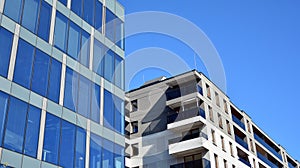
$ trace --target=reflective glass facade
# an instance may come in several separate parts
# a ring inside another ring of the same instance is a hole
[[[60,167],[69,168],[123,168],[125,163],[124,156],[125,141],[124,134],[124,30],[124,8],[114,0],[0,0],[0,7],[0,153],[0,165],[4,164],[9,167],[54,168]]]

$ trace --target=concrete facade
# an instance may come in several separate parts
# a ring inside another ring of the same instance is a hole
[[[277,144],[253,122],[247,114],[236,107],[225,94],[204,75],[196,71],[192,71],[173,77],[167,79],[163,78],[159,78],[147,83],[140,88],[127,92],[126,97],[125,109],[126,115],[125,134],[127,135],[126,142],[126,166],[132,168],[142,167],[145,168],[164,168],[168,167],[173,168],[193,167],[214,168],[229,168],[233,167],[240,168],[246,167],[257,168],[271,168],[275,167],[294,168],[300,168],[300,163],[287,154],[284,148]]]

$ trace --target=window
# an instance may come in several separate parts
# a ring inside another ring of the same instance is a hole
[[[39,137],[40,123],[41,109],[39,109],[35,107],[30,105],[29,108],[26,121],[27,123],[26,127],[24,153],[24,154],[35,158],[37,156],[38,142]]]
[[[24,4],[22,18],[22,26],[23,26],[32,32],[35,33],[37,28],[38,17],[39,1],[41,0],[30,0],[28,1],[24,0]]]
[[[223,129],[223,123],[221,115],[218,113],[218,115],[219,127]]]
[[[109,49],[105,55],[104,64],[104,78],[111,82],[113,82],[114,65],[114,52],[110,50]]]
[[[86,144],[86,132],[83,128],[77,127],[76,132],[76,139],[75,156],[75,167],[78,168],[84,168],[85,166],[85,160]]]
[[[90,159],[89,163],[91,168],[100,168],[102,163],[101,164],[102,160],[102,141],[101,137],[95,134],[91,133],[90,142]]]
[[[87,67],[89,67],[90,53],[90,36],[86,31],[82,30],[81,42],[80,53],[80,57],[79,62],[83,65]]]
[[[116,45],[120,47],[122,49],[124,49],[124,25],[123,21],[119,18],[111,11],[107,8],[106,9],[106,16],[105,33],[106,37],[111,40],[111,41],[116,43]]]
[[[95,0],[84,0],[83,3],[84,1],[83,9],[84,7],[83,12],[83,19],[88,23],[93,26],[94,26],[94,12]]]
[[[207,83],[206,86],[207,96],[210,100],[211,98],[211,96],[210,87]]]
[[[67,6],[67,0],[57,0],[60,2],[66,6]]]
[[[214,121],[213,111],[211,106],[208,106],[209,110],[209,113],[210,119],[213,123]]]
[[[91,89],[91,81],[86,78],[80,75],[79,78],[78,102],[77,103],[78,109],[78,113],[87,118],[89,118],[90,110],[90,109]]]
[[[41,2],[41,6],[39,18],[39,22],[38,33],[37,33],[39,37],[40,37],[46,41],[50,40],[49,39],[50,26],[51,18],[52,8],[49,4],[42,0]]]
[[[76,127],[72,124],[66,121],[62,120],[61,125],[61,129],[60,148],[60,152],[59,157],[60,155],[59,161],[59,165],[62,167],[74,167],[74,163],[75,143],[76,131]]]
[[[11,97],[10,100],[10,106],[7,115],[6,127],[3,145],[6,148],[19,153],[22,153],[24,140],[24,135],[26,123],[27,104],[24,102],[18,99]]]
[[[224,168],[225,168],[229,167],[227,166],[227,162],[224,158],[223,163],[224,161]]]
[[[219,167],[218,162],[218,157],[215,153],[214,155],[215,163],[215,167],[218,168]]]
[[[57,103],[58,103],[59,99],[60,90],[61,76],[61,70],[62,64],[58,61],[52,58],[51,57],[51,62],[49,78],[48,89],[47,88],[48,93],[47,94],[49,99]]]
[[[77,80],[78,82],[78,74],[71,69],[67,67],[66,70],[65,88],[64,95],[64,106],[69,109],[76,112],[77,110],[77,108],[75,109],[77,101],[78,85]]]
[[[221,140],[222,148],[223,151],[227,151],[225,149],[225,145],[224,138],[225,137],[221,136]]]
[[[130,111],[134,112],[138,110],[138,103],[137,99],[132,101],[131,102],[131,106],[132,110]]]
[[[20,22],[20,18],[22,10],[22,6],[23,6],[22,0],[7,0],[6,2],[5,0],[4,13],[4,14],[13,20],[18,23]]]
[[[123,89],[124,87],[124,61],[122,58],[117,55],[116,54],[115,63],[115,69],[114,76],[115,82],[114,82],[117,87],[118,85],[118,87]]]
[[[131,123],[132,130],[132,134],[134,134],[138,132],[138,121],[135,121]]]
[[[102,167],[104,168],[104,167],[106,168],[115,166],[114,165],[114,145],[111,141],[104,139],[102,141],[102,148],[103,146],[102,153]]]
[[[4,127],[6,115],[7,110],[8,106],[8,102],[9,96],[6,94],[0,91],[0,144],[2,144],[3,135],[4,131]]]
[[[233,147],[231,142],[229,142],[230,148],[231,157],[232,156],[234,156],[233,151]]]
[[[82,16],[82,14],[83,8],[82,10],[83,6],[83,0],[73,0],[71,4],[71,10],[80,17]]]
[[[219,95],[216,91],[215,93],[215,97],[216,105],[220,107],[220,101],[219,98],[220,100]]]
[[[125,166],[125,159],[124,155],[125,151],[124,152],[124,147],[120,146],[121,145],[114,144],[114,164],[115,168],[124,168]]]
[[[102,25],[102,18],[103,6],[101,2],[97,0],[96,0],[95,7],[95,29],[99,31],[99,32],[103,32],[101,31]]]
[[[28,43],[21,39],[19,39],[18,51],[17,52],[15,68],[14,77],[13,81],[28,89],[30,89],[30,80],[32,72],[32,69],[34,57],[34,47]]]
[[[214,145],[216,145],[215,132],[214,130],[211,130],[212,137],[212,141]]]
[[[114,123],[114,108],[113,108],[114,106],[113,97],[112,93],[111,93],[105,89],[104,92],[104,126],[108,128],[113,129]]]
[[[117,17],[115,20],[115,41],[114,41],[118,47],[121,47],[119,48],[124,49],[124,23],[121,19]]]
[[[227,103],[225,99],[223,99],[224,110],[228,115],[228,107]]]
[[[106,50],[103,44],[96,39],[94,39],[94,51],[93,51],[94,53],[93,60],[94,58],[93,63],[93,71],[97,73],[98,75],[103,76],[104,59],[105,51]]]
[[[132,146],[132,156],[138,156],[139,154],[139,150],[138,143],[130,145]]]
[[[0,75],[4,77],[7,77],[9,66],[11,51],[13,39],[13,34],[8,31],[5,29],[1,27],[0,28],[0,56],[1,60],[0,63]]]
[[[70,56],[76,60],[80,59],[79,58],[79,51],[81,50],[80,45],[80,38],[81,28],[72,22],[70,22],[69,32],[68,39],[68,48],[67,52]]]
[[[123,135],[124,135],[124,127],[125,125],[124,120],[125,122],[124,113],[124,101],[116,96],[114,98],[114,105],[115,111],[114,109],[115,117],[115,123],[114,127],[116,131]]]
[[[100,121],[100,86],[95,84],[92,84],[91,89],[92,89],[91,100],[91,119],[96,122],[99,123]]]
[[[56,16],[55,26],[54,37],[54,46],[63,51],[64,52],[66,52],[67,45],[68,27],[68,20],[64,15],[57,11]],[[72,1],[75,2],[77,1]]]
[[[60,119],[51,114],[47,113],[46,118],[45,130],[44,137],[44,143],[42,160],[50,163],[57,164],[58,160],[59,147],[60,131]]]
[[[230,136],[231,134],[231,128],[230,123],[227,119],[226,121],[227,128],[227,132]]]

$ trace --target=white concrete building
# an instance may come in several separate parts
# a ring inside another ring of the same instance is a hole
[[[300,168],[300,163],[287,154],[284,148],[279,145],[275,142],[255,124],[247,114],[236,107],[225,94],[204,75],[194,70],[171,78],[161,78],[155,79],[146,83],[140,88],[130,91],[126,95],[126,133],[127,137],[126,142],[126,166],[132,168],[195,168],[241,168],[245,167],[258,168]]]

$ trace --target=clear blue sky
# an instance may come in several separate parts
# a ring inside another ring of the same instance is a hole
[[[227,95],[231,98],[232,102],[245,111],[250,115],[253,121],[278,143],[285,147],[289,154],[300,161],[300,128],[299,124],[300,112],[298,105],[300,104],[300,8],[300,1],[296,0],[252,0],[218,1],[212,0],[208,1],[196,0],[120,0],[120,2],[126,9],[126,14],[144,11],[160,11],[167,12],[181,16],[191,21],[204,31],[216,48],[222,60],[226,75],[227,83]],[[129,37],[126,41],[126,55],[143,48],[152,47],[159,47],[173,52],[181,56],[192,68],[194,65],[194,52],[188,47],[173,38],[152,33],[148,33]],[[149,68],[138,73],[130,84],[131,89],[139,86],[145,81],[161,75],[168,75],[168,73],[159,69]],[[203,65],[200,60],[197,60],[197,69],[207,74],[206,68]]]

